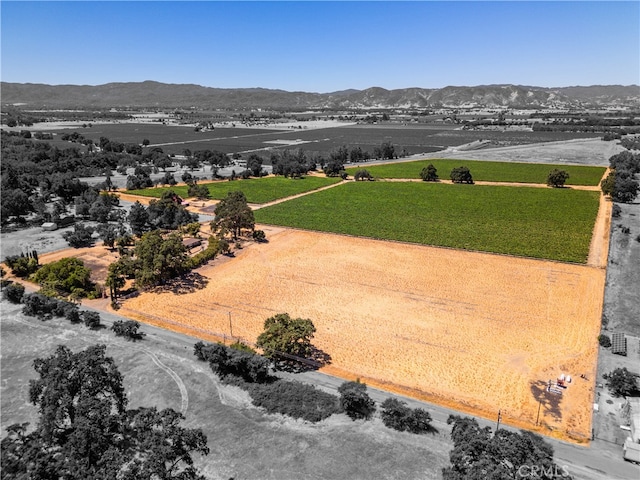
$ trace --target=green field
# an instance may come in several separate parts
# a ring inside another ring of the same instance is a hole
[[[598,186],[606,168],[600,167],[557,165],[526,163],[478,161],[449,159],[431,159],[412,162],[399,162],[382,165],[355,167],[346,168],[346,171],[351,175],[361,168],[367,169],[375,178],[420,178],[420,173],[423,168],[430,164],[435,166],[441,179],[449,180],[449,175],[452,169],[456,167],[465,166],[469,168],[475,181],[515,182],[524,183],[546,183],[548,174],[554,167],[568,172],[570,176],[566,183],[568,185],[577,185]]]
[[[313,190],[339,182],[341,179],[309,176],[299,179],[291,179],[278,176],[255,179],[228,181],[219,181],[201,184],[206,185],[209,190],[212,199],[222,199],[226,197],[228,192],[240,190],[244,193],[249,203],[260,204],[268,202]],[[129,194],[160,198],[164,191],[172,190],[183,198],[187,198],[187,186],[181,186],[153,188],[141,190],[132,190],[125,192]]]
[[[382,239],[555,260],[586,263],[592,232],[599,205],[599,192],[564,189],[547,189],[500,186],[458,185],[430,183],[398,183],[354,182],[255,211],[256,222]]]

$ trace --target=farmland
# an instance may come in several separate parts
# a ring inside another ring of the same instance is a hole
[[[599,192],[562,189],[545,189],[499,186],[429,184],[423,183],[353,182],[255,211],[256,222],[374,238],[489,252],[582,263],[586,262],[592,231],[598,208]]]
[[[237,180],[232,182],[226,181],[220,181],[200,184],[207,187],[212,199],[222,199],[226,197],[228,192],[240,190],[244,193],[249,203],[261,204],[310,191],[337,183],[341,179],[312,176],[307,176],[300,179],[295,179],[280,177],[270,177],[258,179]],[[141,190],[129,190],[127,194],[160,198],[163,192],[171,190],[184,198],[188,197],[186,184],[167,188],[153,188]]]
[[[153,145],[159,145],[168,154],[181,154],[185,147],[193,151],[204,149],[218,150],[228,153],[241,153],[256,150],[263,154],[274,148],[286,148],[269,143],[277,140],[290,141],[299,141],[297,146],[307,151],[325,154],[341,146],[355,147],[359,146],[370,153],[383,142],[392,142],[399,153],[404,148],[410,154],[439,151],[451,146],[457,146],[481,139],[490,140],[499,145],[515,145],[583,138],[597,138],[597,134],[552,132],[508,131],[484,131],[462,130],[453,125],[354,125],[340,126],[327,122],[328,128],[273,128],[217,127],[213,131],[195,132],[193,126],[164,125],[160,123],[146,124],[127,123],[95,124],[90,127],[61,130],[56,131],[57,136],[75,131],[97,143],[102,136],[119,142],[140,144],[145,137]],[[72,144],[54,139],[54,144],[60,147],[67,147]],[[305,122],[299,124],[304,127]]]
[[[331,356],[333,362],[324,371],[348,378],[360,377],[369,384],[491,418],[501,409],[504,422],[549,434],[583,441],[589,437],[594,384],[580,379],[582,373],[593,379],[604,282],[604,270],[590,267],[357,238],[263,226],[270,243],[250,245],[238,252],[236,258],[198,270],[209,282],[205,288],[184,295],[145,293],[124,303],[121,314],[184,332],[229,333],[229,317],[233,317],[233,335],[254,342],[268,316],[285,311],[296,317],[311,318],[317,329],[313,344]],[[577,379],[560,398],[545,392],[546,382],[565,372]],[[535,427],[538,402],[542,405],[540,419],[545,428]]]
[[[528,183],[546,183],[548,172],[555,167],[569,172],[569,178],[565,184],[570,185],[580,185],[597,186],[603,176],[605,169],[601,167],[596,167],[538,164],[532,163],[497,162],[451,159],[431,159],[412,162],[400,162],[383,165],[374,165],[365,167],[374,177],[383,178],[396,178],[400,179],[419,178],[420,171],[430,164],[434,165],[438,171],[439,178],[448,179],[450,171],[455,167],[464,166],[469,168],[475,181],[511,182]],[[353,176],[359,167],[352,167],[345,170]]]

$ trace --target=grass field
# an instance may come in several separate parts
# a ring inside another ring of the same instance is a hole
[[[2,438],[6,435],[6,427],[15,423],[30,422],[32,428],[38,420],[37,408],[28,401],[29,380],[36,378],[32,360],[53,354],[57,345],[64,344],[75,352],[95,344],[107,344],[107,356],[112,356],[121,373],[130,408],[149,406],[179,410],[185,403],[176,378],[186,387],[187,407],[182,427],[201,428],[207,437],[211,453],[206,457],[194,455],[195,464],[208,479],[248,479],[285,480],[338,478],[348,480],[371,478],[382,479],[434,480],[441,477],[440,469],[448,463],[448,452],[451,447],[448,432],[436,435],[412,435],[387,429],[378,418],[368,422],[354,422],[344,415],[336,415],[318,424],[311,425],[274,415],[266,415],[251,405],[247,394],[237,388],[221,384],[206,363],[196,361],[191,343],[155,335],[146,324],[142,329],[147,335],[143,341],[133,343],[117,338],[108,330],[90,331],[83,324],[71,325],[66,320],[55,319],[45,322],[21,314],[21,306],[2,301],[2,384],[0,388]]]
[[[332,178],[309,176],[299,179],[292,179],[279,176],[256,179],[229,181],[219,181],[201,184],[206,185],[209,190],[212,199],[222,199],[226,197],[228,192],[240,190],[244,193],[249,203],[261,204],[313,190],[339,182],[339,178]],[[187,198],[188,186],[182,186],[154,188],[139,190],[132,190],[125,192],[134,195],[139,195],[160,198],[163,192],[172,190],[183,198]]]
[[[548,173],[554,168],[562,169],[568,172],[570,176],[566,183],[568,185],[577,185],[598,186],[606,168],[600,167],[574,166],[525,163],[497,162],[449,159],[431,159],[412,162],[401,162],[379,165],[347,168],[346,171],[351,175],[361,168],[366,168],[374,177],[383,178],[420,178],[419,174],[423,168],[431,164],[435,166],[441,179],[448,180],[451,170],[456,167],[465,166],[469,168],[475,181],[511,182],[526,183],[546,183]]]
[[[599,192],[562,189],[546,189],[500,186],[458,185],[417,183],[353,182],[258,210],[255,214],[256,222],[359,236],[530,257],[582,263],[586,262],[593,228],[598,209]]]

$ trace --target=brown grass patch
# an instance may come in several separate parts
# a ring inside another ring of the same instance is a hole
[[[235,259],[198,270],[209,282],[206,288],[183,295],[146,293],[126,301],[121,313],[154,323],[170,320],[166,327],[193,333],[191,327],[217,334],[230,334],[229,311],[235,336],[254,342],[266,318],[279,312],[312,319],[318,330],[313,343],[332,357],[333,362],[325,371],[349,378],[360,377],[367,383],[494,419],[499,408],[504,422],[552,435],[586,442],[591,432],[592,383],[581,379],[581,374],[594,378],[605,271],[584,266],[402,244],[299,231],[279,229],[269,235],[269,244],[256,244],[239,251]],[[551,396],[545,389],[548,380],[567,373],[575,379],[562,396]],[[540,421],[545,427],[534,426],[540,400]]]

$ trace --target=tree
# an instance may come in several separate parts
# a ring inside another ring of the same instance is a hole
[[[423,181],[429,181],[434,182],[438,181],[437,169],[436,168],[433,164],[429,164],[429,165],[421,170],[420,175],[420,176]]]
[[[25,287],[19,283],[13,282],[3,288],[2,294],[4,299],[5,299],[12,303],[16,304],[20,304],[25,291]]]
[[[255,226],[255,221],[253,212],[248,205],[246,198],[243,192],[239,191],[232,191],[227,194],[227,197],[220,201],[214,210],[215,218],[211,225],[212,230],[219,231],[223,234],[228,230],[232,233],[234,240],[238,238],[242,230],[253,230]]]
[[[640,189],[639,182],[630,177],[624,177],[617,175],[615,183],[615,190],[612,197],[614,201],[625,203],[632,203],[638,195]]]
[[[128,219],[133,235],[140,236],[145,232],[148,231],[149,216],[146,207],[137,200],[131,207],[129,212]]]
[[[87,247],[93,245],[94,241],[92,236],[94,231],[93,227],[79,223],[75,223],[73,231],[67,231],[62,234],[63,238],[68,242],[70,246],[76,248],[80,248]]]
[[[125,275],[125,266],[123,261],[120,258],[119,260],[110,264],[108,268],[105,284],[110,290],[110,296],[113,302],[116,300],[119,294],[120,289],[126,284]]]
[[[277,358],[279,353],[283,353],[303,357],[308,356],[312,350],[311,340],[316,330],[311,320],[299,318],[293,319],[286,313],[281,313],[269,318],[265,320],[264,327],[264,331],[258,337],[256,345],[264,351],[264,355],[268,358],[273,359]]]
[[[360,169],[355,173],[354,178],[355,181],[362,181],[367,180],[372,182],[373,178],[369,171],[365,169]]]
[[[490,427],[480,428],[475,419],[467,418],[451,415],[446,422],[452,426],[451,436],[454,446],[449,455],[451,466],[442,469],[444,480],[494,479],[523,478],[531,473],[532,466],[536,466],[536,478],[552,480],[559,477],[571,479],[565,467],[560,467],[553,462],[553,448],[538,435],[528,431],[514,432],[503,429],[497,430],[493,436]]]
[[[208,188],[204,185],[199,185],[196,183],[194,183],[189,186],[188,191],[188,197],[194,197],[199,200],[205,200],[210,198],[210,193]]]
[[[638,391],[638,381],[636,376],[632,373],[628,371],[626,367],[621,368],[617,368],[611,372],[602,376],[607,380],[607,385],[612,394],[617,397],[631,395]]]
[[[601,190],[603,194],[611,197],[615,201],[625,203],[633,202],[640,191],[640,187],[638,183],[628,171],[624,170],[620,171],[616,170],[610,172],[606,178],[601,181]]]
[[[110,249],[114,249],[115,242],[118,236],[118,232],[117,228],[113,225],[104,223],[97,226],[97,230],[105,246]]]
[[[111,329],[115,334],[117,336],[123,336],[130,340],[139,340],[143,338],[145,334],[139,331],[140,327],[141,326],[139,322],[131,320],[123,321],[120,320],[113,323]]]
[[[615,171],[610,171],[606,178],[603,179],[600,183],[602,193],[606,196],[613,197],[615,189]]]
[[[142,145],[146,147],[147,146],[151,143],[150,142],[149,140],[145,138],[144,140],[143,138]]]
[[[344,173],[344,167],[343,162],[335,159],[332,159],[324,166],[323,171],[327,177],[335,177],[340,176],[343,171]]]
[[[462,166],[453,168],[450,174],[450,177],[453,183],[459,183],[474,184],[471,173],[467,167]]]
[[[566,181],[569,177],[569,173],[564,170],[554,169],[549,172],[547,179],[547,185],[552,187],[557,188],[563,187]]]
[[[262,176],[262,169],[263,159],[255,153],[251,153],[247,159],[247,167],[253,177],[258,177]]]
[[[148,218],[149,224],[158,229],[168,229],[173,230],[177,229],[181,226],[198,221],[198,215],[188,212],[182,203],[182,199],[172,190],[168,190],[163,192],[160,199],[156,200],[151,200],[147,209]]]
[[[383,402],[381,415],[384,425],[390,428],[400,431],[408,431],[415,434],[421,434],[431,432],[436,432],[435,428],[431,426],[431,417],[428,412],[420,408],[414,409],[409,408],[405,402],[393,398],[389,398]]]
[[[188,270],[189,260],[181,235],[175,232],[164,238],[158,229],[144,234],[134,248],[135,262],[135,281],[138,286],[149,286],[175,277]]]
[[[89,268],[85,267],[83,262],[78,258],[68,257],[42,266],[35,274],[33,278],[35,282],[39,284],[47,291],[55,295],[69,295],[77,291],[83,296],[96,287],[90,280],[91,272]]]
[[[93,330],[100,328],[101,324],[101,318],[99,313],[97,312],[86,310],[82,312],[82,318],[86,327]]]
[[[0,206],[2,219],[14,216],[19,218],[27,215],[34,210],[33,204],[26,193],[23,190],[14,188],[7,189],[3,187],[0,194],[1,201]]]
[[[352,381],[345,382],[337,389],[340,394],[340,404],[344,411],[352,420],[361,419],[369,420],[376,410],[375,403],[366,392],[366,385],[358,380],[354,382]]]
[[[392,159],[396,157],[395,149],[394,145],[390,142],[383,142],[379,148],[379,152],[380,158],[387,159]]]
[[[192,453],[208,454],[207,439],[199,429],[185,429],[178,424],[185,417],[171,409],[158,411],[154,408],[127,409],[127,399],[122,377],[111,357],[105,356],[106,346],[96,345],[76,353],[61,345],[51,357],[34,360],[34,367],[40,378],[30,381],[29,400],[38,407],[39,421],[34,431],[27,433],[28,423],[11,425],[8,429],[8,435],[1,441],[3,478],[26,478],[83,480],[100,478],[188,480],[204,480],[193,466]]]

